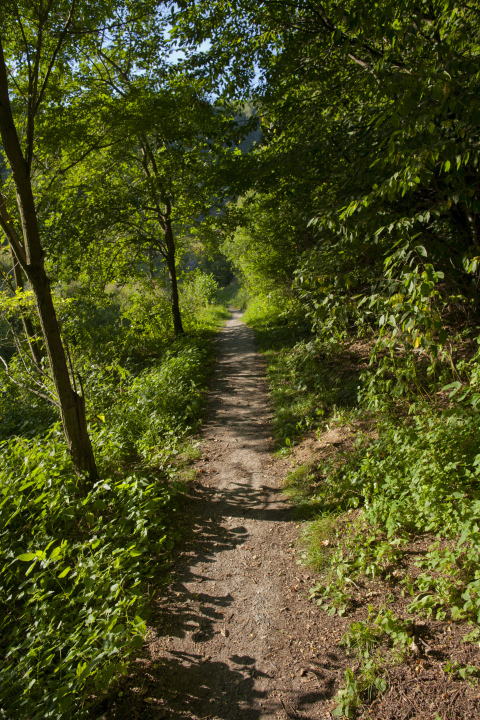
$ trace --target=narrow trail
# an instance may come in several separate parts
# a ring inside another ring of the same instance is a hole
[[[281,496],[281,480],[286,471],[285,462],[274,461],[271,456],[271,416],[262,360],[256,351],[254,333],[240,320],[241,314],[235,310],[218,339],[219,356],[210,398],[210,410],[203,428],[204,453],[197,465],[200,480],[189,505],[194,533],[173,573],[172,582],[157,603],[156,627],[150,633],[144,665],[144,684],[137,689],[138,703],[130,717],[227,720],[247,720],[299,718],[317,720],[330,717],[331,701],[341,675],[335,654],[322,652],[316,611],[308,599],[309,577],[307,570],[296,563],[296,524],[289,505]],[[331,646],[332,636],[322,642]]]

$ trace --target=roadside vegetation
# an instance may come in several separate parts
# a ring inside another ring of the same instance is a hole
[[[2,690],[0,706],[5,717],[81,717],[84,709],[101,701],[103,692],[128,665],[130,655],[142,646],[150,594],[167,577],[170,552],[178,540],[183,497],[192,474],[188,467],[196,455],[194,436],[201,421],[213,355],[211,341],[227,313],[217,302],[218,284],[212,275],[196,271],[188,279],[181,292],[186,334],[176,339],[168,312],[168,297],[155,282],[138,281],[95,298],[80,282],[57,293],[56,302],[73,363],[81,369],[89,432],[101,478],[86,489],[74,472],[54,405],[28,391],[29,375],[17,354],[9,362],[9,376],[2,375],[0,402],[1,431],[0,512]],[[12,308],[5,314],[10,324],[18,321]]]
[[[480,670],[474,662],[455,664],[447,653],[435,653],[433,640],[426,640],[427,621],[441,621],[445,629],[454,623],[468,648],[480,638],[480,580],[478,568],[480,512],[480,491],[478,485],[480,454],[477,405],[479,361],[477,343],[465,341],[476,331],[460,332],[452,343],[453,364],[449,355],[436,359],[434,369],[420,350],[413,359],[406,353],[378,357],[375,344],[380,341],[375,333],[344,332],[326,340],[300,321],[301,305],[290,298],[266,297],[251,300],[245,319],[255,328],[268,364],[267,370],[275,412],[275,429],[278,453],[291,456],[295,466],[287,477],[286,492],[296,503],[302,523],[301,556],[318,574],[310,595],[324,613],[349,617],[361,607],[369,608],[366,618],[352,622],[343,640],[353,655],[352,669],[345,672],[346,688],[338,695],[337,715],[351,717],[364,710],[388,688],[392,668],[404,664],[414,667],[435,657],[446,675],[474,682]],[[301,449],[303,437],[316,437],[317,449],[296,461],[296,445]],[[384,373],[384,366],[394,364],[396,372]],[[413,379],[408,384],[402,377],[402,372]]]

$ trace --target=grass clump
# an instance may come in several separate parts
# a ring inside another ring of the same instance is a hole
[[[312,521],[304,523],[301,536],[301,543],[305,549],[302,555],[303,562],[311,566],[318,572],[324,570],[330,563],[333,550],[336,544],[336,516],[330,516],[326,515],[317,517]]]
[[[284,485],[285,491],[288,496],[301,502],[309,488],[312,480],[314,479],[314,473],[312,473],[312,463],[304,463],[291,470],[288,474]]]

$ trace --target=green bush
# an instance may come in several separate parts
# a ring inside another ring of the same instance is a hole
[[[173,324],[170,301],[167,290],[158,284],[148,283],[121,288],[119,296],[121,311],[121,323],[124,335],[123,353],[137,354],[139,350],[154,352],[158,349],[159,343],[165,342],[165,338],[173,336]]]
[[[112,358],[122,358],[155,353],[165,340],[173,337],[173,327],[170,302],[166,290],[159,282],[138,281],[119,287],[114,286],[108,292],[95,296],[91,295],[88,287],[75,286],[66,299],[57,298],[57,310],[64,338],[74,359],[81,363],[87,359],[99,363]]]
[[[130,653],[141,646],[145,625],[141,616],[143,584],[175,538],[172,522],[177,508],[176,496],[179,488],[160,479],[148,479],[136,473],[121,479],[103,480],[95,484],[86,497],[80,497],[59,430],[56,426],[45,439],[17,440],[0,445],[1,471],[0,544],[1,676],[0,707],[7,718],[71,718],[75,706],[75,717],[80,717],[87,695],[105,689],[116,674],[124,669]]]
[[[7,378],[6,373],[0,372],[0,441],[12,436],[33,437],[47,431],[52,424],[58,420],[58,413],[55,407],[41,398],[23,389]],[[10,362],[9,367],[12,374],[22,377],[23,374],[19,368],[15,356]]]
[[[198,269],[185,274],[181,288],[180,297],[180,303],[183,321],[186,329],[202,326],[211,322],[213,308],[218,300],[219,286],[212,273],[205,273]]]
[[[116,401],[108,408],[103,408],[93,431],[96,445],[109,463],[132,457],[142,457],[144,461],[158,461],[165,447],[169,448],[188,432],[197,428],[204,406],[203,396],[210,366],[210,341],[197,338],[185,337],[176,341],[174,345],[163,353],[160,361],[134,375],[126,373],[117,391]]]

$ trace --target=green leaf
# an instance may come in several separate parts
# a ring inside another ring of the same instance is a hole
[[[79,680],[83,679],[87,674],[87,662],[79,662],[76,669],[76,673]]]
[[[455,381],[451,383],[442,387],[442,391],[452,390],[452,391],[449,396],[449,397],[453,397],[459,390],[462,386],[462,385],[459,381]]]
[[[20,560],[25,562],[29,562],[37,558],[37,555],[34,553],[24,553],[17,557],[17,560]]]

